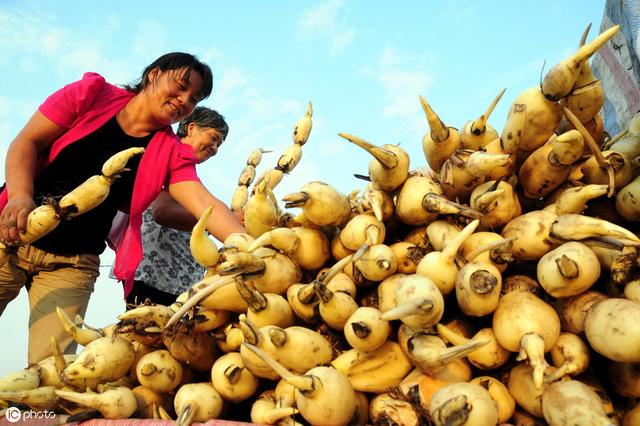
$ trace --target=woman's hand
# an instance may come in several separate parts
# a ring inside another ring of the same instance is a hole
[[[24,231],[26,228],[28,214],[37,206],[32,198],[27,196],[17,196],[10,198],[0,215],[0,240],[10,243],[15,243],[19,241],[19,231]]]
[[[9,195],[9,201],[0,214],[0,239],[6,242],[14,243],[19,241],[19,231],[26,230],[27,217],[30,212],[37,207],[33,199],[33,183],[36,172],[37,159],[42,155],[54,140],[64,133],[65,129],[59,126],[43,115],[40,111],[36,111],[9,146],[5,163],[5,169],[6,189]]]

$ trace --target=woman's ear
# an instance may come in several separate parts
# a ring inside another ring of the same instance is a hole
[[[152,68],[147,75],[147,79],[149,83],[153,83],[157,78],[160,72],[161,71],[157,68]]]
[[[197,126],[195,123],[196,122],[190,122],[187,127],[187,136],[192,136],[194,131],[195,130]]]

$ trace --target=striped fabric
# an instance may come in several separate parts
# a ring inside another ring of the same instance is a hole
[[[612,136],[625,129],[627,121],[640,110],[640,41],[638,35],[640,28],[640,0],[607,0],[600,28],[600,32],[616,24],[621,26],[620,31],[604,46],[593,56],[592,67],[595,76],[602,81],[605,94],[605,102],[601,113],[604,119],[605,130]]]

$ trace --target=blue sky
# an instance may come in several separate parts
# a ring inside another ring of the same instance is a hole
[[[346,193],[364,186],[352,173],[367,173],[368,154],[337,136],[338,132],[352,133],[377,144],[398,143],[411,155],[413,169],[426,165],[420,142],[427,127],[417,96],[423,95],[446,124],[459,128],[467,121],[478,117],[502,88],[508,89],[488,122],[500,131],[510,103],[522,90],[538,84],[544,61],[547,69],[574,50],[587,23],[594,23],[589,40],[599,31],[605,1],[421,1],[390,2],[357,0],[293,1],[110,1],[106,2],[3,0],[0,4],[0,156],[4,159],[9,143],[47,95],[91,70],[103,74],[111,83],[122,84],[136,80],[143,68],[161,54],[179,50],[194,53],[214,69],[214,94],[202,104],[219,110],[228,120],[231,130],[217,157],[200,166],[199,173],[209,190],[228,203],[248,153],[257,146],[275,151],[265,155],[257,173],[274,166],[281,151],[290,144],[293,124],[305,113],[308,100],[314,103],[313,129],[299,165],[275,190],[277,198],[299,189],[308,180],[323,180]],[[27,304],[24,290],[0,318],[5,350],[0,352],[0,375],[24,366],[26,359]],[[95,326],[108,325],[122,310],[120,288],[106,276],[109,268],[103,268],[86,319]],[[112,252],[102,255],[104,265],[112,263]]]

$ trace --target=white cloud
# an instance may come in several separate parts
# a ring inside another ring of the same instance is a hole
[[[69,44],[56,62],[56,69],[60,75],[69,76],[73,79],[79,79],[84,72],[91,71],[99,71],[103,73],[108,65],[101,55],[99,47],[92,43],[81,43],[77,44]]]
[[[244,88],[247,84],[247,80],[248,76],[239,68],[229,65],[224,68],[223,73],[217,73],[215,69],[213,70],[214,76],[214,85],[212,94],[212,98],[216,104],[224,106],[225,108],[242,100],[237,98],[238,93],[236,93]]]
[[[30,9],[28,10],[17,10],[10,13],[0,9],[0,47],[3,52],[3,57],[8,60],[14,55],[19,54],[35,54],[50,57],[56,54],[60,51],[62,39],[65,37],[65,32],[56,27],[53,17],[39,13],[37,10]]]
[[[396,117],[405,118],[414,117],[419,110],[418,95],[425,92],[434,79],[424,70],[428,68],[423,60],[405,55],[393,48],[387,48],[381,53],[376,69],[367,68],[366,72],[373,75],[381,84],[385,94],[386,105],[383,110],[383,116],[390,118]]]
[[[41,42],[42,42],[42,49],[45,54],[49,56],[53,55],[59,50],[63,33],[57,30],[53,30],[43,35]]]
[[[280,101],[281,106],[280,109],[284,112],[294,114],[299,113],[301,118],[306,112],[307,104],[304,104],[298,101],[288,99],[284,99]],[[291,127],[293,128],[293,123]]]
[[[144,21],[139,23],[133,41],[133,52],[135,55],[147,58],[151,56],[155,57],[163,53],[165,49],[167,38],[165,27],[154,21]]]
[[[461,0],[451,1],[451,0],[443,3],[442,14],[444,19],[454,25],[465,22],[472,16],[477,15],[476,4],[469,0]]]
[[[420,142],[428,127],[417,96],[427,94],[435,79],[436,61],[427,54],[410,54],[395,48],[387,47],[380,54],[374,65],[363,68],[363,73],[378,82],[383,93],[379,97],[384,101],[379,115],[388,120],[385,124],[391,127],[383,136],[370,141],[377,144],[386,143],[396,144],[401,142],[401,147],[408,152],[413,160],[412,167],[419,165],[424,159]],[[365,172],[363,166],[359,173]]]
[[[336,20],[339,9],[343,6],[344,2],[343,0],[328,0],[304,12],[300,24],[301,29],[311,31],[334,27],[336,26]]]
[[[306,101],[294,100],[267,93],[259,88],[259,79],[239,67],[225,67],[223,72],[219,75],[211,105],[225,115],[230,127],[230,136],[218,155],[211,163],[200,166],[199,173],[205,185],[217,196],[228,203],[236,187],[237,177],[244,166],[246,157],[250,151],[259,147],[273,152],[264,154],[261,163],[257,168],[257,177],[266,170],[274,167],[283,150],[292,143],[292,132],[295,122],[306,113],[307,105]],[[341,138],[334,134],[327,134],[325,124],[321,116],[313,116],[313,127],[309,141],[304,147],[301,161],[290,175],[285,176],[275,192],[277,196],[298,190],[304,183],[322,176],[323,181],[335,180],[334,184],[340,181],[336,170],[320,170],[318,164],[326,164],[329,158],[335,159],[351,148],[346,141],[342,144],[335,142]],[[347,179],[352,180],[351,175],[345,172]]]
[[[220,49],[214,48],[208,48],[199,55],[201,60],[202,60],[210,65],[221,61],[226,60],[224,53]]]
[[[73,81],[86,71],[98,71],[113,83],[128,83],[135,79],[149,58],[161,53],[168,41],[165,29],[153,21],[144,21],[134,27],[131,36],[130,52],[108,55],[109,47],[117,34],[123,31],[119,17],[112,15],[104,17],[104,25],[96,29],[95,35],[89,38],[81,30],[58,30],[54,18],[37,11],[18,10],[4,11],[0,8],[0,48],[7,52],[0,60],[15,63],[19,61],[21,67],[34,69],[41,67],[56,75],[56,80]],[[203,104],[217,109],[224,114],[230,125],[230,137],[216,159],[199,169],[204,183],[225,201],[229,201],[239,174],[250,151],[257,147],[274,150],[272,154],[265,154],[259,173],[263,170],[274,166],[280,154],[292,141],[293,124],[306,113],[306,99],[291,99],[264,89],[263,76],[233,64],[225,52],[215,48],[206,48],[196,53],[200,58],[214,67],[214,95]],[[344,26],[338,23],[337,14],[343,7],[341,2],[328,2],[329,9],[316,15],[308,14],[308,28],[327,25],[332,30],[322,35],[335,52],[344,48],[354,36],[352,31],[343,31]],[[16,103],[0,97],[0,134],[6,142],[0,143],[0,153],[19,129],[17,123],[24,124],[42,98],[42,92],[38,98],[20,108],[29,112],[16,116]],[[316,157],[330,155],[321,145],[316,148],[312,144],[320,144],[332,138],[321,134],[321,122],[314,117],[314,128],[309,146],[304,148],[303,163],[310,162]],[[299,165],[300,169],[285,180],[300,183],[294,174],[308,180],[318,175],[311,165]],[[224,67],[215,68],[215,63],[224,63]]]
[[[259,128],[263,130],[282,127],[283,117],[296,117],[291,119],[291,130],[296,120],[306,112],[306,105],[298,101],[267,94],[258,88],[258,83],[253,75],[238,67],[227,66],[217,78],[214,87],[214,94],[210,102],[223,113],[229,110],[242,111],[242,115],[236,119],[232,130],[235,138],[239,127],[242,133],[244,128],[251,129]]]
[[[65,81],[75,80],[88,70],[99,71],[111,78],[117,77],[116,82],[127,82],[132,78],[130,69],[126,73],[122,62],[109,59],[101,53],[112,40],[111,36],[117,32],[120,26],[119,18],[112,16],[107,16],[100,22],[104,24],[89,39],[81,30],[73,31],[66,29],[60,29],[55,17],[44,13],[37,9],[26,7],[22,9],[0,10],[0,49],[3,53],[0,62],[15,64],[21,71],[31,73],[42,69],[53,70]],[[150,38],[161,39],[160,35],[148,29],[145,34]]]
[[[345,4],[344,0],[329,0],[303,12],[298,24],[297,31],[300,38],[307,41],[317,38],[329,44],[329,54],[335,55],[349,45],[353,40],[356,34],[354,29],[349,26],[345,19],[341,19]]]
[[[343,30],[339,32],[334,33],[331,38],[331,44],[329,52],[332,56],[336,54],[350,44],[354,38],[355,34],[355,29],[349,29],[347,30]]]
[[[228,203],[236,186],[237,177],[245,164],[245,160],[250,151],[258,147],[274,151],[264,155],[257,172],[258,177],[265,169],[274,167],[281,153],[292,141],[292,131],[294,124],[306,111],[306,103],[281,97],[267,93],[260,89],[259,79],[242,68],[226,64],[220,73],[216,73],[213,96],[204,104],[220,111],[227,119],[230,129],[229,139],[225,143],[216,158],[209,164],[201,165],[199,172],[205,185],[210,188],[214,194]],[[218,52],[221,58],[223,53]]]

